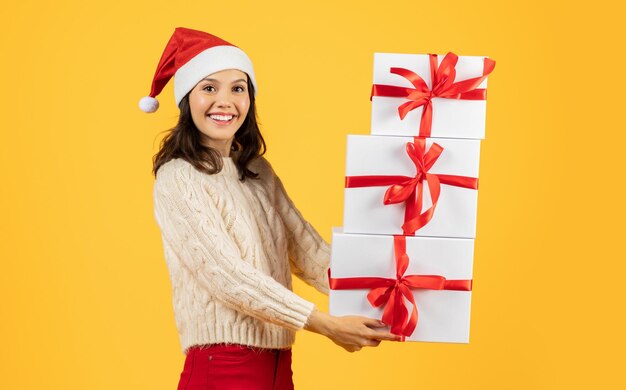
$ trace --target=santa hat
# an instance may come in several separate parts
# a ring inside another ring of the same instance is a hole
[[[156,96],[160,93],[172,76],[174,77],[174,93],[177,107],[186,94],[192,90],[196,84],[206,76],[222,70],[231,69],[239,70],[247,74],[254,87],[255,95],[258,88],[255,79],[252,63],[248,56],[239,48],[213,35],[200,31],[180,27],[175,30],[166,47],[157,67],[152,83],[150,95],[142,98],[138,103],[141,110],[148,113],[155,112],[159,106]]]

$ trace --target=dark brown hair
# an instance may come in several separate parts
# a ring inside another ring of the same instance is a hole
[[[193,121],[189,103],[189,92],[181,101],[179,105],[180,113],[178,122],[161,141],[159,151],[153,156],[153,173],[156,177],[158,169],[167,162],[176,158],[182,158],[191,164],[200,171],[209,174],[219,173],[223,167],[222,156],[218,151],[208,146],[201,144],[200,133]],[[250,99],[250,104],[248,112],[244,121],[236,133],[232,146],[233,151],[238,151],[237,158],[233,159],[239,172],[241,182],[248,178],[257,178],[258,174],[249,170],[248,165],[255,159],[263,155],[266,150],[266,145],[259,128],[257,120],[254,93],[254,87],[248,77],[248,91]]]

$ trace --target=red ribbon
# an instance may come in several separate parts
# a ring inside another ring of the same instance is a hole
[[[437,54],[429,54],[432,86],[432,91],[419,75],[407,69],[394,67],[390,69],[391,73],[400,75],[408,80],[415,88],[409,88],[377,84],[373,85],[370,99],[374,96],[406,98],[410,101],[398,106],[399,117],[403,119],[411,111],[418,107],[424,106],[420,122],[419,137],[430,137],[432,125],[432,98],[438,97],[451,99],[474,100],[486,100],[486,90],[477,88],[495,67],[495,61],[487,58],[484,59],[483,72],[481,76],[461,81],[455,83],[456,72],[455,67],[458,60],[458,56],[450,52],[444,57],[439,67]]]
[[[384,205],[406,202],[404,223],[402,227],[404,235],[414,235],[416,231],[423,227],[432,219],[440,194],[440,184],[451,185],[471,189],[478,189],[478,179],[464,176],[436,174],[428,173],[443,151],[443,147],[434,142],[426,153],[425,150],[425,139],[416,136],[413,143],[407,143],[406,151],[418,170],[414,177],[402,176],[346,176],[345,181],[345,188],[354,188],[390,185],[385,194],[384,199]],[[432,203],[431,207],[422,213],[424,179],[427,183]]]
[[[418,321],[418,310],[411,289],[445,290],[472,291],[472,280],[446,280],[444,276],[434,275],[404,275],[409,263],[409,259],[406,253],[406,236],[394,236],[394,253],[396,265],[396,279],[373,277],[331,278],[329,270],[329,282],[331,290],[371,289],[367,296],[370,303],[374,308],[384,306],[382,321],[386,324],[391,326],[391,333],[405,337],[409,337],[416,328]],[[410,315],[404,302],[403,297],[412,304],[412,311]]]

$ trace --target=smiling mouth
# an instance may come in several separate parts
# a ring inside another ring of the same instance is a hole
[[[209,118],[219,123],[228,123],[232,121],[235,117],[234,115],[226,115],[212,114],[208,114]]]

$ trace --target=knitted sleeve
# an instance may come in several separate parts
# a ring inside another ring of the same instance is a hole
[[[330,246],[309,223],[305,220],[288,195],[280,179],[270,167],[273,178],[276,208],[282,219],[287,231],[289,257],[292,267],[292,272],[301,279],[321,292],[327,295],[329,291],[328,272],[330,261]]]
[[[160,169],[154,188],[155,215],[163,235],[181,260],[183,266],[190,270],[201,287],[225,304],[242,313],[295,330],[302,329],[314,308],[314,304],[303,299],[273,279],[242,260],[237,247],[228,234],[223,220],[218,209],[206,191],[190,171],[194,169],[190,165],[181,169]]]

